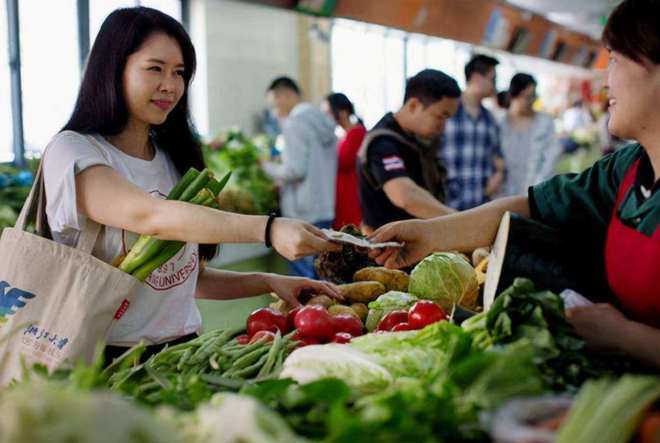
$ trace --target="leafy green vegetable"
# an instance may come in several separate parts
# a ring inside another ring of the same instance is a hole
[[[305,346],[296,350],[285,360],[280,378],[290,378],[300,383],[307,383],[324,378],[338,378],[345,381],[352,388],[365,392],[375,392],[388,386],[393,380],[392,375],[383,367],[375,362],[369,355],[350,346],[337,344]]]
[[[419,298],[407,293],[398,291],[389,291],[368,304],[369,312],[365,324],[368,331],[374,331],[377,327],[381,319],[387,314],[395,310],[408,310]]]
[[[334,442],[399,442],[403,441],[454,442],[485,441],[485,435],[478,425],[479,411],[496,407],[514,396],[540,394],[544,389],[541,377],[533,362],[533,352],[531,348],[513,347],[482,351],[472,347],[469,335],[458,328],[448,328],[444,357],[424,376],[416,378],[401,378],[384,391],[360,398],[343,413],[336,413],[329,419],[327,440]],[[428,333],[435,331],[429,328]]]
[[[231,130],[221,133],[215,141],[204,147],[203,152],[206,165],[217,174],[222,174],[230,170],[234,173],[227,189],[219,197],[221,209],[229,211],[250,214],[266,214],[276,209],[278,204],[277,190],[275,185],[259,166],[259,160],[268,158],[268,148],[272,145],[271,141],[261,136],[257,136],[251,139],[242,132],[237,130]]]
[[[433,300],[440,304],[447,312],[451,312],[456,304],[467,309],[475,309],[479,292],[479,286],[475,271],[462,255],[454,253],[434,253],[423,260],[414,268],[410,276],[409,292],[420,298]]]
[[[374,361],[386,369],[395,377],[418,377],[423,376],[443,361],[447,354],[447,349],[451,341],[462,332],[460,328],[446,321],[441,321],[428,326],[420,331],[410,331],[369,334],[354,338],[349,345],[366,353]]]
[[[354,396],[353,391],[342,380],[331,378],[326,378],[300,386],[291,380],[276,380],[246,385],[241,392],[242,394],[251,395],[257,398],[265,404],[283,415],[291,427],[299,434],[309,438],[318,439],[323,438],[327,435],[329,418],[337,414],[345,413]]]
[[[576,333],[565,317],[563,302],[559,296],[549,291],[536,291],[533,283],[527,279],[517,278],[514,283],[497,297],[489,311],[470,318],[463,323],[463,328],[473,336],[475,346],[485,350],[495,346],[515,344],[521,341],[530,343],[534,348],[536,356],[535,360],[545,377],[547,384],[557,391],[577,389],[585,380],[603,375],[640,370],[632,362],[624,357],[598,353],[587,348],[585,343]]]
[[[566,422],[561,428],[557,443],[579,442],[584,443],[615,443],[631,441],[648,407],[660,398],[660,378],[645,376],[627,376],[621,378],[617,381],[606,379],[588,381],[580,390]]]

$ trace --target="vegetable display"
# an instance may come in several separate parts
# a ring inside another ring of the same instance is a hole
[[[32,368],[25,380],[0,392],[0,442],[113,442],[115,433],[126,442],[256,443],[283,442],[365,443],[370,442],[481,443],[499,439],[491,422],[515,406],[553,404],[549,399],[561,399],[563,407],[520,423],[547,431],[533,434],[556,442],[653,443],[660,432],[660,377],[630,374],[644,370],[624,357],[598,353],[588,348],[565,318],[562,297],[537,287],[529,280],[517,279],[496,297],[490,309],[476,314],[458,326],[460,305],[479,310],[479,285],[471,264],[460,254],[435,254],[422,261],[409,276],[401,271],[392,273],[369,264],[363,269],[352,270],[340,288],[346,299],[340,302],[324,295],[305,292],[298,297],[302,306],[294,308],[281,301],[250,313],[243,328],[211,330],[186,343],[170,346],[140,361],[147,346],[139,344],[104,368],[101,354],[91,366],[80,364],[48,374],[43,368]],[[489,258],[479,257],[481,267]]]
[[[232,180],[225,191],[219,197],[218,202],[222,210],[247,214],[267,214],[277,209],[278,205],[278,198],[276,186],[259,166],[259,159],[269,159],[269,150],[272,143],[266,136],[249,137],[241,131],[235,130],[229,130],[221,133],[214,141],[203,147],[204,160],[208,168],[220,176],[232,171]]]

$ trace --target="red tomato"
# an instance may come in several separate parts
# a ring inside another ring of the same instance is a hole
[[[447,316],[444,310],[434,302],[427,300],[422,300],[415,303],[409,311],[409,322],[413,330],[414,329],[421,329],[428,325],[435,323],[442,320],[446,320]]]
[[[391,331],[394,326],[400,323],[408,322],[408,313],[404,310],[396,310],[389,313],[383,317],[380,321],[378,325],[377,330],[384,331]]]
[[[295,329],[295,325],[294,320],[295,322],[295,316],[302,308],[303,307],[299,306],[295,308],[288,312],[287,317],[287,322],[288,330],[290,331],[294,329]]]
[[[342,332],[347,333],[354,337],[362,335],[363,325],[361,321],[353,315],[347,314],[340,314],[332,317],[332,321],[335,333]]]
[[[344,332],[337,332],[334,336],[334,337],[332,341],[334,343],[345,344],[350,342],[353,337],[350,333]]]
[[[312,345],[321,344],[321,341],[317,339],[309,337],[305,337],[300,334],[299,331],[296,331],[293,336],[292,338],[298,342],[297,348],[309,345]]]
[[[251,313],[247,320],[247,333],[251,338],[257,331],[266,331],[277,332],[278,330],[283,334],[288,332],[286,316],[270,308],[261,308]]]
[[[296,314],[294,320],[295,326],[303,337],[314,338],[323,341],[327,341],[331,339],[334,334],[332,318],[325,308],[317,305],[315,306],[305,306]]]
[[[391,330],[392,332],[405,331],[413,330],[415,328],[412,328],[410,324],[407,322],[403,322],[397,324],[393,326]]]
[[[249,342],[250,338],[247,334],[243,334],[236,337],[236,339],[238,344],[243,345],[247,344]]]
[[[275,337],[275,335],[272,331],[260,330],[262,331],[258,331],[250,338],[249,343],[250,344],[257,342],[265,343],[269,343],[273,341]]]

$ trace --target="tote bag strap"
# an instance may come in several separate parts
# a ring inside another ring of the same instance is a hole
[[[24,231],[29,221],[35,221],[35,226],[36,234],[46,238],[52,238],[46,215],[46,199],[45,184],[43,176],[43,161],[47,148],[44,151],[35,176],[33,185],[20,213],[15,226],[16,228]],[[102,226],[89,218],[87,216],[85,224],[82,228],[79,238],[77,248],[83,252],[90,254],[95,245],[101,230]],[[103,151],[96,140],[91,136],[87,136],[93,146],[107,159],[107,154]]]

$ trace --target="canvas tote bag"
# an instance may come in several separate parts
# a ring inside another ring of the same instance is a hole
[[[5,228],[0,239],[0,386],[6,385],[13,379],[20,379],[23,372],[23,362],[29,367],[36,363],[43,364],[51,370],[67,362],[73,363],[80,359],[91,361],[97,343],[105,340],[112,324],[119,319],[128,307],[135,288],[141,283],[130,275],[92,256],[91,253],[101,229],[100,225],[88,219],[81,232],[77,246],[73,248],[51,240],[45,212],[46,204],[43,174],[40,166],[30,193],[14,228]],[[28,233],[25,228],[30,220],[36,224],[36,234]]]

